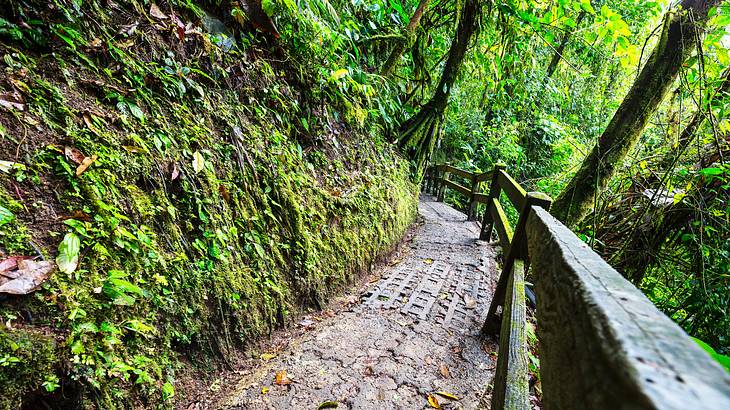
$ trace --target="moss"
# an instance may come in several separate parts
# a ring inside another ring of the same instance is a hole
[[[25,211],[23,204],[19,201],[15,200],[0,187],[0,206],[5,208],[13,214],[12,220],[4,224],[0,225],[0,255],[8,255],[23,254],[34,251],[31,244],[31,235],[28,229],[21,223],[19,223],[15,214]]]
[[[36,55],[23,68],[24,82],[40,85],[28,102],[28,113],[44,127],[27,137],[27,168],[46,187],[28,179],[20,184],[21,190],[38,190],[40,200],[54,210],[55,228],[75,233],[83,241],[79,269],[71,274],[55,273],[27,306],[45,327],[66,341],[49,347],[63,362],[60,382],[74,380],[83,386],[82,395],[104,408],[123,407],[138,399],[164,404],[163,383],[174,382],[183,355],[204,367],[225,361],[236,350],[280,327],[301,310],[320,306],[350,282],[380,254],[397,242],[415,217],[417,189],[409,180],[408,164],[382,142],[377,130],[362,127],[365,111],[357,103],[337,108],[336,103],[314,93],[320,86],[289,87],[297,71],[260,60],[249,61],[246,74],[255,85],[228,85],[246,79],[212,79],[225,67],[237,66],[244,57],[234,51],[227,55],[211,53],[211,61],[197,61],[181,51],[173,56],[177,63],[207,74],[188,76],[185,94],[174,84],[181,79],[165,71],[167,53],[147,46],[165,43],[150,28],[135,48],[110,48],[109,55],[89,55],[85,58],[108,71],[95,69],[68,47],[55,49],[55,57]],[[47,225],[42,225],[26,207],[19,211],[17,224],[50,245],[43,251],[52,256],[62,235],[51,235]],[[329,106],[304,138],[292,124],[301,124],[300,100]],[[86,171],[76,176],[76,164],[64,155],[64,145],[98,157]],[[20,401],[24,394],[38,390],[43,379],[35,377],[14,382],[11,400]],[[333,144],[326,124],[335,124],[346,132]],[[76,26],[88,38],[107,38],[92,27]],[[195,36],[187,44],[196,52],[206,46]],[[0,313],[15,314],[17,305],[0,307]],[[58,75],[59,58],[67,62],[63,77]],[[342,122],[339,111],[351,113],[352,122]],[[11,381],[0,380],[1,390]],[[98,77],[98,83],[83,82]]]
[[[0,383],[3,393],[0,397],[0,409],[15,409],[21,406],[23,397],[40,387],[43,382],[57,380],[56,371],[60,360],[56,354],[56,344],[52,337],[30,330],[10,330],[0,323]],[[49,389],[54,388],[49,385]]]

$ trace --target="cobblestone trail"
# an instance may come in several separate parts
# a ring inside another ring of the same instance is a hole
[[[493,376],[496,359],[491,353],[497,349],[493,344],[484,345],[478,338],[479,329],[488,308],[496,280],[493,250],[487,243],[478,241],[479,227],[458,211],[423,195],[418,209],[423,221],[401,262],[386,269],[380,280],[372,284],[351,308],[321,322],[312,330],[290,344],[289,348],[239,381],[233,393],[218,407],[229,409],[317,409],[324,401],[338,402],[338,409],[430,409],[427,396],[441,390],[459,397],[457,402],[435,395],[443,409],[476,408]],[[275,384],[276,372],[285,370],[292,383],[283,386]]]

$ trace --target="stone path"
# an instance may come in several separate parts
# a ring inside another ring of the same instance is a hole
[[[456,210],[423,195],[418,209],[424,223],[418,227],[414,240],[401,262],[385,270],[380,280],[372,285],[351,308],[317,324],[315,329],[292,342],[286,352],[281,353],[241,380],[232,394],[218,407],[229,409],[317,409],[320,404],[329,401],[338,402],[338,409],[416,409],[431,408],[426,397],[441,390],[460,398],[456,401],[434,395],[443,409],[477,409],[494,374],[496,345],[479,341],[478,331],[488,308],[496,280],[492,247],[478,240],[479,228]],[[285,370],[292,383],[283,386],[275,384],[276,373]]]

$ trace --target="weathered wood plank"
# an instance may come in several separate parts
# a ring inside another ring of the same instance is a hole
[[[527,195],[526,191],[504,170],[500,170],[498,178],[500,186],[517,210],[523,209],[526,201]]]
[[[498,234],[500,244],[503,250],[503,254],[508,254],[513,238],[513,230],[508,220],[500,203],[496,198],[492,198],[492,203],[489,208],[494,226]]]
[[[475,177],[477,182],[481,182],[490,180],[492,179],[493,171],[483,173],[479,174],[478,173]]]
[[[481,183],[476,181],[476,175],[472,174],[471,182],[470,180],[471,185],[468,210],[467,215],[467,221],[475,221],[476,219],[477,203],[474,197],[478,194],[481,187]]]
[[[479,240],[488,240],[490,239],[493,226],[493,221],[491,217],[491,201],[487,198],[487,206],[484,211]],[[501,190],[498,181],[498,175],[500,171],[506,168],[506,165],[502,164],[496,164],[494,169],[491,173],[491,179],[489,191],[489,198],[499,198]]]
[[[525,229],[531,207],[538,206],[549,209],[551,202],[550,197],[544,194],[531,192],[527,194],[523,207],[519,209],[520,215],[517,224],[514,229],[514,234],[511,242],[509,248],[505,249],[503,261],[503,267],[495,289],[493,298],[484,324],[482,328],[482,332],[487,335],[496,335],[500,330],[502,317],[498,314],[500,305],[502,306],[507,288],[508,279],[511,273],[513,262],[517,259],[528,260],[527,238]]]
[[[613,269],[567,228],[542,209],[534,207],[530,213],[527,225],[529,253],[536,284],[538,325],[544,410],[561,409],[730,409],[730,374],[724,370],[693,342],[682,329],[661,312],[636,288]]]
[[[453,174],[467,179],[471,179],[472,178],[474,174],[470,172],[461,169],[448,165],[444,165],[443,168],[444,171]]]
[[[475,202],[481,203],[484,204],[489,204],[490,200],[490,196],[487,194],[483,194],[479,193],[474,195]]]
[[[468,197],[470,197],[471,193],[471,190],[450,180],[444,180],[443,183],[445,186],[450,188]]]
[[[504,301],[504,310],[500,336],[497,364],[492,393],[492,409],[530,409],[529,397],[526,317],[525,286],[525,271],[524,262],[520,260],[515,260]]]

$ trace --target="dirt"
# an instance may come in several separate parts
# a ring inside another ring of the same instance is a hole
[[[225,369],[215,368],[206,372],[199,370],[200,365],[184,365],[176,383],[175,409],[207,409],[224,400],[230,393],[229,389],[222,387],[234,385],[241,379],[242,375],[249,374],[262,365],[261,353],[274,353],[286,351],[295,342],[320,327],[300,325],[313,321],[318,324],[351,309],[353,305],[359,303],[360,297],[373,283],[377,283],[390,266],[403,258],[423,221],[419,219],[404,236],[402,240],[389,251],[380,256],[367,272],[361,274],[358,281],[342,291],[339,296],[331,300],[322,310],[303,313],[289,322],[289,326],[272,332],[269,338],[252,342],[250,346],[237,352],[231,352]]]
[[[208,384],[207,392],[197,389],[198,400],[179,401],[178,407],[188,409],[315,409],[324,403],[343,409],[401,408],[405,409],[430,408],[429,395],[444,408],[474,408],[488,401],[487,387],[493,378],[497,345],[480,339],[479,331],[489,305],[496,279],[492,246],[477,240],[479,228],[458,211],[424,196],[418,206],[423,221],[416,229],[414,238],[381,274],[342,298],[326,310],[303,317],[294,329],[276,334],[270,343],[261,346],[257,357],[245,359],[238,367]]]

